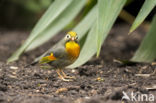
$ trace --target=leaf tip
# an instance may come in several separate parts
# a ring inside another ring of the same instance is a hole
[[[97,51],[96,57],[98,58],[100,53],[98,52]]]
[[[135,30],[131,27],[128,33],[129,36],[130,34]]]
[[[97,59],[99,57],[101,49],[101,45],[100,48],[98,48],[96,55]]]
[[[131,35],[132,32],[130,31],[129,30],[128,35]]]
[[[14,61],[18,60],[19,57],[17,57],[11,56],[11,57],[7,59],[7,64]]]

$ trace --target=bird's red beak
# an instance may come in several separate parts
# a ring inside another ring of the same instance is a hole
[[[71,40],[74,41],[76,39],[73,37],[71,37]]]

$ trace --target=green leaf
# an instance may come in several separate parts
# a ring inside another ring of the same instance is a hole
[[[73,2],[65,9],[63,13],[58,16],[56,20],[54,20],[54,22],[49,25],[38,37],[36,37],[26,50],[27,51],[29,51],[35,48],[48,41],[49,40],[61,30],[68,24],[69,24],[71,20],[73,20],[76,15],[77,15],[84,5],[85,5],[86,1],[82,0],[73,0]]]
[[[7,60],[7,62],[11,62],[17,60],[19,57],[24,51],[32,42],[35,38],[42,34],[42,33],[46,28],[47,30],[47,28],[62,12],[73,2],[71,1],[75,2],[73,1],[79,1],[77,0],[62,0],[64,1],[60,0],[55,0],[54,2],[49,8],[39,21],[34,28],[31,33],[29,37],[21,47]]]
[[[124,5],[126,2],[126,0],[98,0],[98,11],[97,26],[97,32],[94,34],[97,35],[97,56],[99,56],[101,48],[101,46],[106,37],[115,21]]]
[[[97,33],[97,25],[99,25],[98,23],[100,22],[101,25],[102,22],[102,26],[105,26],[99,29],[104,29],[104,33],[106,33],[105,36],[99,35],[102,36],[102,40],[100,37],[101,41],[101,45],[102,43],[106,37],[106,36],[111,28],[120,11],[124,4],[125,4],[126,0],[121,0],[117,2],[113,1],[115,0],[110,1],[112,0],[105,0],[105,4],[104,3],[102,8],[102,12],[100,8],[99,14],[100,12],[102,15],[103,16],[99,19],[102,19],[102,21],[100,20],[99,22],[95,22],[95,25],[93,25],[91,30],[90,31],[82,48],[81,51],[79,58],[76,60],[77,61],[68,67],[70,68],[74,68],[79,66],[85,63],[96,53],[97,49],[97,41],[96,39],[98,34]],[[104,0],[100,2],[100,3],[104,1]],[[96,13],[95,15],[97,15]],[[98,8],[99,10],[99,7]],[[103,8],[104,7],[106,8]],[[113,17],[114,16],[116,17]]]
[[[97,11],[97,6],[95,5],[85,17],[86,18],[82,18],[84,19],[73,29],[78,35],[80,39],[86,34],[88,30],[92,27],[93,23],[95,23]]]
[[[65,8],[69,6],[69,4],[73,1],[71,0],[56,0],[49,8],[39,21],[36,25],[32,31],[30,35],[23,45],[7,60],[7,62],[11,62],[17,60],[19,57],[24,51],[31,43],[44,29],[48,27],[48,25],[52,22],[63,12]]]
[[[52,4],[41,18],[36,25],[32,31],[33,32],[29,35],[31,36],[30,38],[38,36],[39,32],[40,33],[48,27],[61,13],[71,4],[72,0],[62,0],[64,1],[60,0],[55,0],[53,4],[52,2]]]
[[[155,15],[152,22],[151,27],[149,31],[145,37],[144,38],[140,46],[131,60],[137,62],[152,62],[155,58],[156,60],[156,15]]]
[[[156,5],[156,0],[146,0],[140,10],[135,20],[130,29],[130,33],[134,31],[144,20]]]

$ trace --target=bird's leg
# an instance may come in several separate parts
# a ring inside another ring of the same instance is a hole
[[[75,78],[74,76],[68,76],[64,73],[62,69],[59,70],[62,72],[64,78],[72,79],[76,79]]]
[[[60,79],[64,81],[70,81],[72,80],[65,79],[60,73],[61,69],[57,69],[56,71]]]

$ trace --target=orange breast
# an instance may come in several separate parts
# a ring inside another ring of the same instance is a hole
[[[79,55],[80,51],[80,47],[79,44],[73,41],[69,41],[71,42],[67,42],[65,46],[66,48],[66,50],[68,54],[71,59],[76,59]]]

